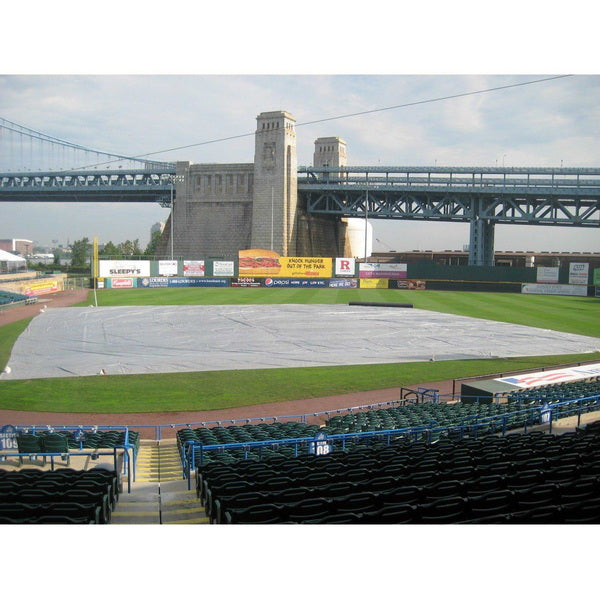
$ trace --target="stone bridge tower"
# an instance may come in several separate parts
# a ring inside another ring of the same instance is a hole
[[[257,120],[254,163],[206,164],[177,163],[174,192],[175,199],[169,220],[157,245],[157,255],[182,257],[186,259],[198,259],[215,257],[232,259],[237,257],[237,251],[250,248],[272,250],[283,256],[346,256],[346,222],[336,217],[311,217],[298,202],[295,118],[285,110],[259,113]],[[315,143],[314,166],[346,166],[346,143],[339,138],[319,138]]]
[[[297,225],[297,162],[295,120],[291,114],[285,111],[262,112],[257,118],[257,128],[255,136],[254,178],[251,247],[273,250],[283,256],[296,255]]]

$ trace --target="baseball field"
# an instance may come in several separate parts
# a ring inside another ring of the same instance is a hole
[[[178,373],[157,373],[100,377],[61,377],[0,381],[0,409],[38,411],[96,413],[129,413],[210,410],[412,385],[426,381],[436,381],[518,370],[535,370],[546,366],[592,360],[599,355],[593,353],[544,356],[541,347],[540,356],[359,365],[209,371]],[[183,288],[179,289],[100,290],[89,294],[85,305],[112,306],[176,306],[181,305],[342,304],[360,302],[410,303],[417,309],[513,324],[600,338],[600,300],[588,297],[541,296],[520,294],[497,294],[461,292],[348,289]],[[0,327],[0,370],[8,363],[16,340],[26,329],[31,319],[20,321]]]

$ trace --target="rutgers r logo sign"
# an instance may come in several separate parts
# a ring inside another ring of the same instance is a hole
[[[354,276],[355,272],[355,258],[336,258],[335,273],[337,276],[344,275],[350,276]]]

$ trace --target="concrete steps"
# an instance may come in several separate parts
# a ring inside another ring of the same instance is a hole
[[[176,444],[170,440],[165,442],[141,442],[136,465],[136,481],[132,483],[131,493],[122,492],[112,517],[111,524],[207,524],[209,520],[200,502],[196,497],[195,489],[187,490],[187,480],[182,479],[182,468]]]

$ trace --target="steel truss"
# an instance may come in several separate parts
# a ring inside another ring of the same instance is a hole
[[[143,170],[96,171],[86,172],[78,171],[34,174],[30,173],[13,174],[9,173],[0,174],[0,201],[37,202],[156,202],[169,205],[171,184],[174,180],[175,171],[171,164],[162,169],[154,168]]]
[[[475,265],[493,265],[493,250],[494,228],[495,224],[516,224],[584,227],[600,227],[600,169],[505,169],[422,167],[348,167],[324,168],[300,167],[298,183],[299,196],[306,211],[312,214],[326,214],[340,217],[415,220],[451,222],[469,222],[471,226],[469,263]]]

